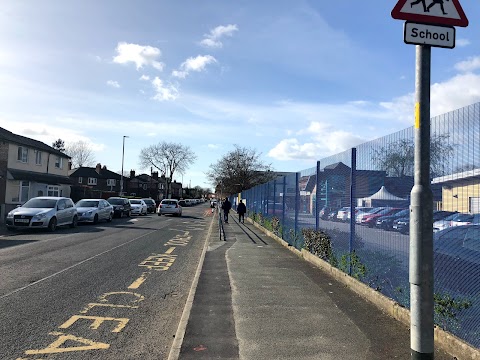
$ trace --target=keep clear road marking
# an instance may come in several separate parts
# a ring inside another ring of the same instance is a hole
[[[129,287],[128,285],[128,289],[138,289],[146,280],[149,274],[150,275],[151,274],[151,270],[149,271],[143,272],[140,277],[133,282]],[[169,249],[164,252],[167,254],[171,254],[175,249],[175,247],[170,247]]]

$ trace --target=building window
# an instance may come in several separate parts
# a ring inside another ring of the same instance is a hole
[[[21,147],[18,147],[18,153],[17,160],[21,162],[26,163],[28,162],[28,148],[19,146]]]
[[[97,178],[93,178],[89,177],[88,180],[88,185],[97,185]]]
[[[42,163],[42,152],[38,150],[35,150],[35,164],[37,165],[41,165]]]
[[[61,196],[60,186],[53,186],[49,185],[47,189],[47,196]]]
[[[55,168],[62,169],[63,169],[63,158],[59,156],[57,156],[55,162]]]
[[[78,183],[81,184],[82,184],[83,180],[83,178],[81,177],[78,178]]]
[[[115,186],[116,184],[116,180],[114,179],[107,179],[107,186]]]
[[[29,198],[29,181],[21,181],[20,184],[20,202],[26,202]]]
[[[143,189],[146,190],[147,190],[147,184],[143,184]]]

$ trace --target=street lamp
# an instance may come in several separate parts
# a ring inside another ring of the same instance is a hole
[[[123,194],[123,182],[124,164],[124,152],[125,142],[125,138],[127,138],[130,136],[123,136],[122,156],[122,162],[121,175],[120,192],[120,196],[124,195]]]

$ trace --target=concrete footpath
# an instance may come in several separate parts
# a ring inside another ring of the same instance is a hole
[[[224,225],[226,241],[220,241],[218,223],[215,218],[208,242],[208,246],[179,353],[179,359],[326,359],[356,359],[410,359],[409,329],[399,322],[390,317],[324,272],[298,257],[249,223],[240,224],[232,213],[229,223]],[[437,349],[434,359],[443,360],[455,358]]]

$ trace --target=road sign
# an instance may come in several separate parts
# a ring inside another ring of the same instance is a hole
[[[421,24],[406,21],[404,28],[404,42],[408,44],[423,45],[428,45],[436,47],[449,48],[455,48],[455,27],[440,26],[425,24]]]
[[[405,20],[436,25],[441,25],[467,27],[468,25],[468,20],[458,0],[399,0],[391,13],[392,17],[395,19]]]

